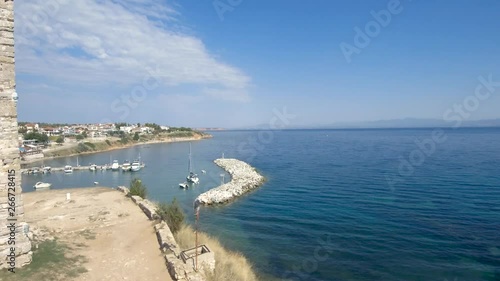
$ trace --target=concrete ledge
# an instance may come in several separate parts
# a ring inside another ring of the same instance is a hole
[[[127,187],[123,186],[118,186],[117,189],[118,190],[122,192],[126,195],[127,195],[131,192],[130,191]]]
[[[146,199],[144,199],[138,203],[139,206],[147,216],[150,220],[155,220],[160,219],[160,218],[156,212],[156,207],[153,203]]]

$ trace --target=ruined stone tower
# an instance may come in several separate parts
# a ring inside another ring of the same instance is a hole
[[[17,95],[15,91],[14,34],[14,4],[13,0],[0,0],[0,268],[10,268],[9,261],[15,260],[15,267],[18,268],[31,262],[32,253],[30,240],[28,239],[27,224],[23,222],[24,214],[23,203],[21,191],[20,156],[19,152],[17,120]],[[13,199],[15,203],[15,213],[12,213],[9,204]],[[9,195],[9,187],[15,187],[15,192],[11,189]],[[15,253],[15,258],[7,257],[13,253]],[[8,229],[14,224],[15,228]],[[15,244],[11,243],[13,239]]]

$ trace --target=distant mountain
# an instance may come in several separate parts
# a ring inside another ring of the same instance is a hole
[[[383,120],[359,122],[339,122],[322,125],[318,125],[290,126],[283,129],[357,129],[365,128],[369,129],[382,128],[431,128],[440,127],[445,128],[454,126],[456,122],[448,122],[443,120],[437,119],[404,118],[404,119]],[[485,120],[477,120],[463,121],[460,127],[500,127],[500,119],[489,119]],[[232,129],[249,130],[263,130],[270,129],[268,124],[260,124],[255,126],[241,127]]]
[[[448,122],[443,120],[437,119],[426,119],[408,118],[403,119],[385,120],[362,122],[356,122],[334,123],[329,125],[323,126],[316,126],[319,128],[426,128],[441,127],[445,128],[454,126],[456,122]],[[471,121],[464,120],[461,125],[461,127],[500,127],[500,119],[492,119],[488,120],[469,120]]]

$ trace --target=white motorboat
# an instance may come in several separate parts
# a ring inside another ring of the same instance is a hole
[[[97,169],[97,165],[95,164],[91,164],[89,168],[90,171],[96,171]]]
[[[205,170],[201,170],[202,174],[206,174],[206,171]]]
[[[50,183],[38,182],[33,186],[35,190],[36,189],[46,189],[51,187],[51,184]]]
[[[131,165],[129,161],[127,159],[122,165],[121,167],[123,172],[128,171],[132,170],[131,169]]]
[[[114,171],[118,170],[120,167],[118,160],[114,160],[111,166],[111,169]]]
[[[189,188],[189,186],[187,182],[183,182],[185,183],[180,183],[179,186],[180,188],[187,189]]]
[[[139,160],[136,160],[132,162],[130,170],[134,172],[136,172],[140,170],[141,169],[141,165]]]
[[[67,173],[72,173],[73,171],[73,167],[69,165],[66,165],[64,168],[64,172]]]

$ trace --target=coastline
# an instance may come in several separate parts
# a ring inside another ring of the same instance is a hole
[[[228,172],[232,176],[230,181],[201,194],[196,198],[195,203],[196,206],[203,205],[210,205],[227,203],[238,197],[239,197],[261,186],[265,182],[265,177],[261,175],[251,166],[245,162],[235,159],[217,159],[213,162]]]
[[[64,154],[65,151],[71,151],[75,149],[75,147],[70,147],[58,150],[48,152],[49,156],[45,156],[42,158],[33,159],[29,160],[21,160],[21,165],[26,165],[45,161],[59,158],[93,154],[112,151],[117,150],[124,149],[136,146],[143,145],[163,143],[185,142],[188,141],[197,141],[205,139],[212,138],[212,135],[206,134],[196,134],[195,136],[189,137],[172,137],[161,139],[157,139],[140,142],[132,142],[124,144],[116,145],[115,141],[112,146],[109,146],[105,148],[96,150]],[[100,144],[105,143],[105,141],[97,143]],[[63,155],[59,154],[62,153]]]

